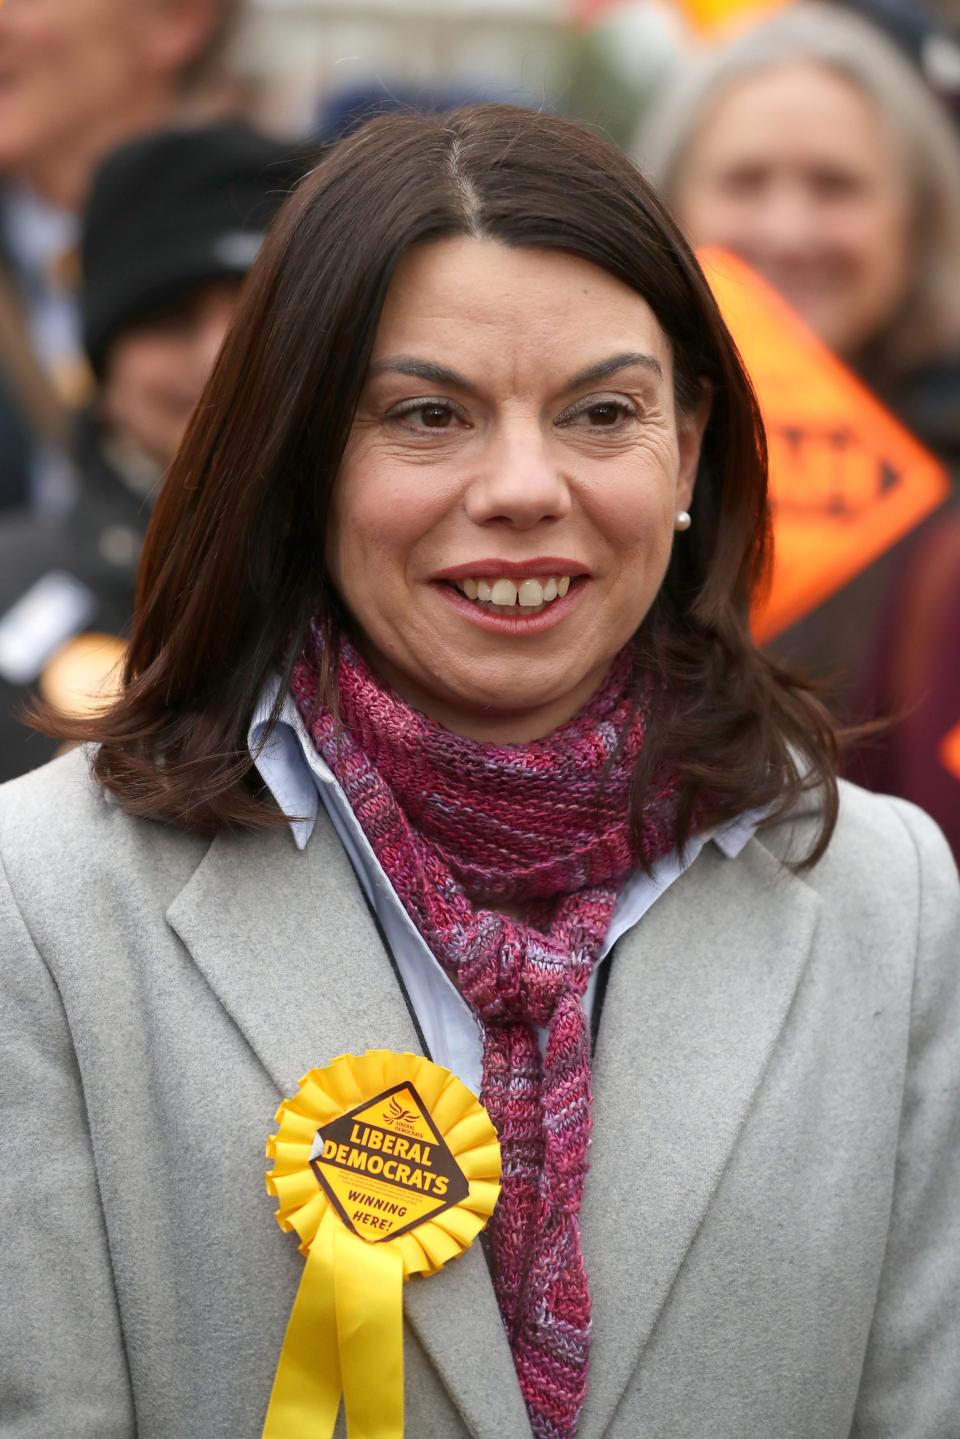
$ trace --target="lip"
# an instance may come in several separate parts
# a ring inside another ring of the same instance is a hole
[[[571,585],[567,594],[552,601],[543,609],[524,618],[522,608],[515,617],[497,613],[481,608],[451,585],[438,585],[438,591],[459,614],[477,627],[502,636],[521,637],[536,636],[560,624],[576,607],[588,588],[587,584]],[[477,570],[467,570],[465,575],[476,574]],[[525,570],[523,574],[528,577],[531,571]]]
[[[436,581],[456,581],[472,577],[522,579],[540,577],[557,577],[568,576],[572,579],[589,574],[589,569],[581,563],[568,558],[552,556],[537,556],[521,561],[514,561],[498,558],[481,558],[437,572],[431,578]]]

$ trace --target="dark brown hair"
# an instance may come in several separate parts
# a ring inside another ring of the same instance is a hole
[[[714,394],[693,503],[694,526],[675,546],[663,586],[637,637],[647,670],[662,679],[635,785],[635,824],[650,784],[662,773],[679,774],[682,794],[681,842],[693,824],[715,824],[757,807],[784,812],[806,788],[822,786],[820,839],[808,862],[822,851],[836,818],[836,742],[827,714],[802,684],[757,651],[748,629],[748,605],[770,559],[765,442],[755,396],[702,273],[673,222],[637,170],[611,143],[575,123],[506,106],[473,106],[445,116],[397,115],[375,120],[334,149],[285,206],[250,277],[236,319],[157,504],[147,536],[122,694],[99,718],[56,724],[59,737],[99,741],[93,772],[127,809],[201,831],[275,823],[281,816],[261,787],[247,745],[247,728],[261,689],[275,671],[287,682],[313,612],[325,610],[335,635],[345,620],[323,568],[324,535],[331,492],[366,373],[383,301],[399,259],[414,245],[461,233],[493,238],[508,245],[563,249],[601,267],[644,297],[672,345],[678,405],[693,406],[709,384]]]

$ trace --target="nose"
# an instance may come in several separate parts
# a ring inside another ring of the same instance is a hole
[[[475,524],[486,525],[499,522],[519,530],[530,530],[543,523],[560,520],[570,512],[571,498],[568,480],[552,454],[548,437],[544,435],[538,423],[532,421],[528,424],[504,428],[490,445],[482,468],[468,487],[465,503],[468,516]]]
[[[757,206],[753,219],[755,244],[771,259],[786,260],[805,258],[810,252],[816,249],[820,226],[817,205],[808,188],[799,181],[785,181],[770,187],[762,205]]]

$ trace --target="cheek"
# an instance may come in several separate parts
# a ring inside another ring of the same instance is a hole
[[[70,118],[83,108],[73,99],[71,87],[76,78],[69,75],[68,51],[58,33],[44,26],[30,33],[17,48],[18,63],[21,67],[15,94],[18,117],[36,126],[41,135],[47,130],[56,128],[62,117]]]
[[[52,18],[40,22],[24,37],[23,54],[34,82],[44,88],[61,82],[63,76],[69,72],[70,83],[67,93],[60,96],[60,104],[65,105],[71,96],[83,95],[91,88],[90,75],[98,82],[103,66],[103,44],[96,43],[98,38],[87,26],[77,26],[75,15],[68,14],[55,22]]]
[[[349,444],[334,489],[328,552],[331,565],[349,565],[358,570],[377,570],[379,584],[395,586],[418,568],[418,558],[447,517],[449,508],[449,490],[436,466],[398,462],[383,453],[378,446],[361,442]]]
[[[821,223],[823,231],[837,248],[844,251],[863,273],[873,270],[889,268],[891,264],[903,265],[906,245],[908,222],[902,206],[888,195],[876,195],[843,205],[825,207]]]
[[[854,349],[867,342],[887,324],[900,303],[910,282],[911,248],[905,219],[900,211],[887,206],[867,206],[847,216],[836,232],[836,253],[843,257],[845,274],[843,286],[837,296],[835,320],[841,330],[833,338],[842,351]]]
[[[51,16],[34,33],[29,52],[37,83],[45,89],[63,86],[51,97],[61,111],[69,107],[79,115],[102,112],[117,98],[125,95],[139,71],[136,52],[126,29],[128,17],[122,9],[118,15],[115,5],[98,6],[64,6],[55,19]]]
[[[591,508],[591,521],[607,543],[612,560],[611,570],[618,581],[627,582],[639,592],[659,583],[670,553],[676,512],[675,481],[675,465],[671,465],[668,473],[640,474],[602,492]]]
[[[910,247],[907,221],[902,212],[892,207],[878,208],[864,221],[862,247],[864,272],[886,291],[901,290],[906,287],[910,265]]]
[[[126,358],[123,368],[123,376],[128,389],[137,391],[145,398],[157,403],[162,403],[182,391],[182,376],[184,372],[184,357],[179,346],[156,343],[132,349]]]
[[[25,62],[43,62],[51,57],[68,52],[82,40],[82,31],[76,26],[76,9],[18,3],[14,0],[10,17],[4,17],[5,34],[11,34],[13,52]]]
[[[404,575],[407,555],[416,540],[415,515],[410,506],[402,502],[388,476],[372,473],[368,467],[346,458],[336,479],[332,500],[326,547],[326,561],[335,584],[350,609],[356,614],[365,613],[380,597],[396,591]]]

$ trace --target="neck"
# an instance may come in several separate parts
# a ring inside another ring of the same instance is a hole
[[[295,666],[291,688],[318,749],[338,779],[364,831],[393,846],[383,822],[388,811],[401,832],[406,824],[431,845],[474,904],[508,906],[507,914],[528,913],[525,906],[594,885],[615,885],[649,852],[672,848],[673,802],[663,789],[636,844],[630,819],[632,777],[643,744],[647,707],[633,696],[634,655],[628,649],[616,658],[603,685],[580,712],[533,745],[517,741],[515,728],[504,745],[478,741],[437,724],[377,679],[350,643],[343,643],[336,671],[336,707],[322,703],[322,639]]]
[[[160,127],[174,118],[175,110],[174,96],[166,86],[147,86],[122,109],[97,119],[78,131],[61,137],[55,145],[29,159],[16,169],[16,179],[54,206],[78,212],[83,208],[93,174],[100,160],[111,150],[125,141]]]

